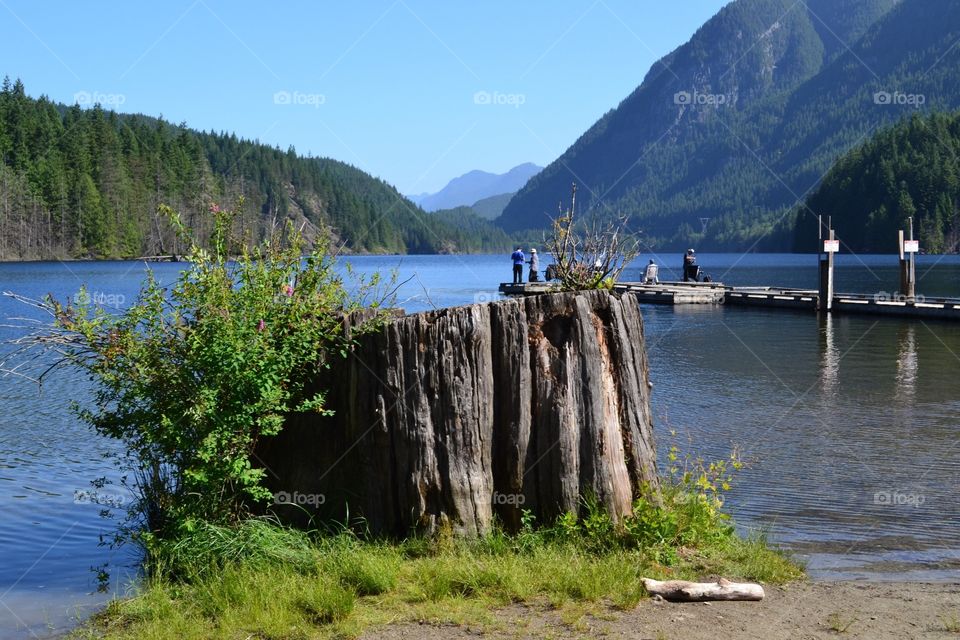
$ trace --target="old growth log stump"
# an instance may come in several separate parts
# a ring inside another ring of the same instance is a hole
[[[310,516],[340,522],[362,516],[372,532],[394,535],[434,531],[447,525],[460,535],[479,535],[490,530],[495,515],[511,530],[519,526],[522,509],[530,509],[542,523],[568,511],[581,512],[584,498],[592,497],[616,519],[630,511],[633,499],[657,487],[643,323],[635,296],[593,292],[551,294],[403,315],[376,332],[362,336],[353,354],[324,381],[335,416],[301,415],[292,417],[281,434],[260,444],[257,457],[269,471],[267,484],[275,493],[277,514],[301,524]]]

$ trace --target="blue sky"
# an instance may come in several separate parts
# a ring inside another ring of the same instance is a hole
[[[22,78],[29,94],[69,103],[97,101],[123,112],[141,112],[200,129],[235,132],[239,136],[349,162],[396,185],[404,194],[438,190],[451,178],[472,169],[502,172],[521,162],[550,163],[603,114],[630,93],[657,59],[683,43],[728,0],[588,0],[584,2],[500,1],[474,2],[398,0],[355,2],[220,2],[212,0],[171,0],[161,3],[0,1],[0,73]]]

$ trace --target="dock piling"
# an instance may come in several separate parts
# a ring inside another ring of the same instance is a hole
[[[825,312],[829,313],[832,309],[834,294],[834,253],[839,249],[839,242],[835,238],[835,231],[830,227],[828,234],[828,240],[823,242],[823,249],[826,254],[826,258],[821,258],[819,264],[819,276],[820,274],[817,308],[819,312]]]
[[[900,284],[900,292],[909,304],[915,304],[916,298],[915,255],[918,249],[918,244],[913,237],[913,227],[912,216],[909,219],[909,239],[905,241],[903,229],[899,231]]]

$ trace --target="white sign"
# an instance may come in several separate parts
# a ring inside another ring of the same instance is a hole
[[[839,252],[840,248],[840,240],[825,240],[823,244],[824,244],[824,252],[831,253]]]
[[[905,240],[904,243],[904,249],[903,249],[905,253],[919,253],[919,240]]]

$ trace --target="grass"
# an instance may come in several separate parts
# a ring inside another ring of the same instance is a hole
[[[801,578],[802,570],[759,538],[743,539],[730,535],[700,549],[680,548],[670,555],[663,548],[590,545],[578,535],[558,535],[558,528],[528,529],[512,537],[498,531],[480,540],[456,540],[449,536],[416,538],[400,542],[365,541],[348,532],[317,538],[256,519],[235,528],[207,526],[162,550],[163,562],[154,566],[153,576],[138,592],[112,602],[73,636],[80,638],[226,638],[249,637],[280,639],[355,637],[371,627],[402,621],[496,626],[495,609],[515,602],[559,608],[561,620],[575,632],[586,615],[602,616],[606,610],[634,608],[645,595],[640,577],[693,579],[718,573],[733,578],[775,583]]]
[[[855,622],[859,621],[853,617],[847,617],[839,612],[833,612],[827,618],[827,624],[828,628],[836,633],[841,634],[846,633]]]
[[[960,616],[954,613],[941,616],[941,621],[943,625],[943,630],[950,633],[960,634]]]
[[[136,593],[115,600],[72,635],[77,638],[135,639],[258,638],[285,640],[356,637],[368,629],[397,622],[451,623],[493,629],[502,624],[495,610],[516,603],[554,608],[566,630],[577,633],[616,610],[633,609],[646,595],[640,578],[695,579],[717,576],[766,583],[783,583],[803,578],[802,568],[758,537],[739,538],[721,506],[731,471],[740,465],[733,456],[729,463],[673,465],[657,500],[637,500],[632,516],[615,524],[594,501],[585,501],[582,515],[566,514],[547,526],[538,526],[527,512],[520,532],[510,535],[498,529],[477,540],[456,539],[448,530],[431,537],[392,541],[363,538],[347,530],[325,535],[286,528],[268,520],[252,519],[230,527],[201,523],[176,540],[154,541],[149,550],[148,578]],[[850,626],[837,614],[832,628],[841,633]]]

